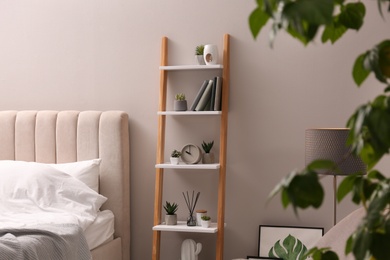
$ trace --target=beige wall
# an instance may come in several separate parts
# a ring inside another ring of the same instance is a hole
[[[334,46],[320,44],[320,40],[306,48],[283,34],[279,35],[273,51],[268,47],[266,30],[256,42],[251,37],[246,20],[254,5],[254,1],[225,0],[211,1],[166,1],[135,0],[131,1],[111,0],[37,0],[33,1],[1,0],[0,7],[0,109],[53,109],[100,110],[117,109],[127,111],[130,116],[131,138],[131,231],[131,254],[133,260],[150,259],[152,246],[152,223],[154,192],[154,174],[159,76],[160,42],[164,34],[170,38],[170,64],[193,63],[193,47],[200,43],[217,43],[221,49],[223,33],[231,33],[231,90],[229,118],[226,211],[225,260],[257,254],[258,224],[313,226],[329,228],[332,224],[332,212],[331,179],[324,178],[327,195],[323,208],[317,211],[309,210],[301,213],[298,220],[290,210],[282,210],[278,197],[266,206],[266,198],[272,187],[291,170],[304,165],[304,130],[309,127],[343,127],[348,117],[358,105],[372,98],[382,87],[372,78],[358,91],[351,79],[352,64],[356,56],[387,36],[389,24],[378,17],[375,1],[368,2],[368,18],[364,27],[358,34],[351,32]],[[194,189],[201,192],[199,207],[208,209],[212,217],[216,218],[216,174],[208,174],[171,172],[166,174],[164,200],[177,201],[180,205],[179,218],[184,219],[187,213],[181,192]],[[184,119],[170,119],[169,123],[178,127],[170,129],[169,148],[178,147],[189,141],[200,143],[203,139],[216,139],[216,126],[212,122]],[[181,240],[192,237],[187,233],[174,234],[163,234],[163,259],[179,259]],[[193,239],[204,244],[200,259],[212,259],[215,235],[194,235]],[[177,75],[170,79],[174,87],[199,87],[199,77],[187,75],[183,77]],[[344,216],[354,207],[344,202],[339,209],[338,219]],[[187,133],[195,128],[202,128],[198,136]],[[185,90],[190,96],[197,90]]]

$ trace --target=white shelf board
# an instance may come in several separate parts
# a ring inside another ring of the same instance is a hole
[[[166,66],[160,66],[159,69],[162,70],[202,70],[219,69],[223,69],[223,65],[219,64],[215,64],[217,65],[184,65]]]
[[[181,232],[204,233],[216,233],[218,232],[217,223],[211,223],[209,228],[204,228],[200,226],[187,226],[186,221],[178,221],[177,225],[165,225],[165,222],[159,225],[154,226],[153,229],[155,231],[162,231]]]
[[[205,115],[221,115],[222,112],[220,111],[158,111],[157,114],[160,115],[194,115],[198,116]]]
[[[156,164],[155,167],[157,168],[176,169],[218,169],[220,168],[220,164],[219,163],[209,164],[188,164],[182,163],[182,162],[177,165],[171,164],[170,162],[166,162],[162,164]]]

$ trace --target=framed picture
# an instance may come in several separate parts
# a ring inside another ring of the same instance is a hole
[[[253,256],[247,256],[247,259],[253,259],[251,260],[258,259],[282,259],[280,258],[275,258],[267,257]]]
[[[298,259],[298,256],[304,254],[308,250],[313,247],[318,240],[324,235],[324,228],[316,227],[305,227],[283,226],[259,225],[259,238],[258,247],[259,257],[272,257],[277,259],[292,260]]]

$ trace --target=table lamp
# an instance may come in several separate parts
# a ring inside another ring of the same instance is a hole
[[[366,166],[360,158],[352,154],[350,147],[346,144],[349,133],[349,128],[314,128],[305,130],[305,164],[308,165],[313,161],[319,159],[330,160],[336,163],[340,171],[341,172],[335,172],[327,170],[321,170],[317,172],[320,174],[329,175],[333,175],[333,185],[334,193],[333,210],[334,208],[333,224],[336,225],[336,208],[337,186],[337,176],[341,175],[345,176],[359,172],[362,174],[366,174]]]

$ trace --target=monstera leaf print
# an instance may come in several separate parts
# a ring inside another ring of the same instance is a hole
[[[281,258],[284,260],[302,260],[305,253],[306,253],[307,249],[305,245],[298,239],[291,235],[289,235],[283,240],[282,245],[280,244],[280,240],[278,240],[270,250],[268,254],[270,258],[271,257],[276,258]]]

